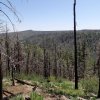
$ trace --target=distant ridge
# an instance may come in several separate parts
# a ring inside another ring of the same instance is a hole
[[[33,30],[22,30],[24,31],[19,31],[14,33],[15,32],[11,32],[10,31],[9,36],[12,38],[16,37],[16,33],[18,34],[19,38],[19,40],[22,40],[33,37],[34,35],[45,34],[56,34],[69,33],[73,33],[73,30],[68,30],[54,31],[39,31],[35,30],[37,31]],[[77,30],[77,33],[95,33],[93,32],[97,33],[100,33],[100,30],[92,29],[94,30],[88,29],[84,29],[82,30]],[[0,35],[2,36],[6,35],[4,34],[4,33]]]

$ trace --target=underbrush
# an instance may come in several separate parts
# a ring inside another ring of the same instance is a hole
[[[43,96],[36,94],[38,93],[32,92],[30,95],[30,99],[33,100],[43,100]],[[23,96],[21,95],[14,97],[9,100],[25,100]]]
[[[37,93],[34,92],[30,94],[30,96],[31,100],[43,100],[43,96],[37,94]]]
[[[57,95],[61,95],[72,96],[76,97],[77,96],[84,96],[84,91],[82,89],[76,90],[75,91],[73,82],[67,81],[66,81],[59,83],[55,82],[51,82],[45,85],[48,90],[48,92],[53,93]]]
[[[97,94],[98,90],[98,78],[96,77],[87,77],[83,79],[82,78],[79,82],[79,90],[75,90],[74,87],[74,82],[69,81],[65,79],[60,78],[58,79],[54,78],[56,77],[51,76],[50,78],[46,79],[45,80],[42,76],[38,76],[33,74],[34,75],[28,75],[22,74],[19,76],[17,76],[19,79],[31,81],[33,84],[37,84],[40,88],[41,87],[49,93],[59,95],[64,95],[70,97],[75,97],[73,98],[82,97],[84,98],[89,97],[87,98],[94,97],[90,100],[95,100],[96,95],[94,94]],[[34,93],[33,93],[31,94],[31,98],[33,98],[37,95]],[[36,99],[39,100],[43,100],[41,99]],[[74,99],[72,100],[76,100],[78,99]],[[37,98],[39,98],[38,96]],[[41,96],[40,98],[42,98]],[[17,100],[16,98],[15,100]]]
[[[14,97],[9,100],[24,100],[23,96],[19,95],[19,96]]]
[[[98,82],[99,84],[98,79],[98,78],[94,76],[95,77],[86,77],[86,78],[81,80],[80,83],[82,87],[83,88],[86,95],[89,95],[91,93],[97,94],[98,92],[98,87],[99,89]]]

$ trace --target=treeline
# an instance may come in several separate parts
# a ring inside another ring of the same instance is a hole
[[[21,41],[19,40],[18,33],[13,39],[6,33],[4,37],[2,37],[1,42],[2,46],[2,50],[3,62],[2,66],[4,66],[3,69],[4,75],[10,75],[11,73],[12,67],[11,67],[14,62],[16,73],[18,74],[22,73],[29,74],[35,74],[42,75],[45,77],[55,76],[56,78],[59,77],[63,77],[72,80],[74,80],[74,58],[73,39],[73,32],[67,32],[69,33],[63,32],[61,33],[39,34],[31,36],[30,38],[25,39]],[[78,58],[78,70],[79,78],[84,78],[84,76],[89,75],[94,75],[94,73],[96,74],[98,70],[96,63],[97,63],[97,49],[99,41],[99,38],[100,36],[98,32],[94,33],[94,32],[89,33],[85,32],[82,33],[78,32],[77,35]]]

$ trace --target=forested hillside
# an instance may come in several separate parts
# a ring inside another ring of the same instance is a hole
[[[94,29],[98,29],[100,28],[98,20],[100,14],[97,12],[99,7],[100,1],[96,1],[74,0],[39,0],[1,0],[0,3],[0,100],[100,100],[100,30],[91,30]],[[36,30],[47,30],[45,31],[34,31]],[[57,31],[46,31],[48,30],[59,30]],[[79,30],[81,29],[87,29],[85,30]],[[66,29],[68,31],[62,31]],[[19,12],[21,10],[22,14]],[[32,29],[34,30],[27,30]],[[27,31],[20,31],[25,30]],[[19,11],[16,10],[19,9]],[[16,8],[15,6],[16,3]]]
[[[19,79],[33,79],[35,82],[34,78],[38,76],[44,78],[42,81],[39,77],[40,81],[39,80],[36,82],[41,82],[37,85],[41,84],[42,85],[43,80],[48,82],[50,83],[45,83],[45,85],[48,84],[50,85],[53,81],[56,87],[57,84],[64,84],[63,81],[67,80],[73,83],[68,83],[69,84],[73,86],[74,78],[74,45],[73,32],[71,31],[22,31],[24,32],[10,33],[2,34],[1,37],[1,41],[2,47],[1,51],[2,53],[2,57],[3,75],[7,77],[7,76],[11,76],[13,81],[12,82],[13,85],[15,85],[14,80]],[[77,47],[78,53],[77,52],[78,62],[78,71],[79,83],[83,89],[77,91],[81,91],[80,92],[79,94],[73,90],[69,90],[73,92],[70,93],[68,90],[67,93],[64,92],[65,90],[64,91],[57,89],[57,91],[56,90],[52,88],[47,91],[54,93],[61,94],[57,92],[62,92],[63,95],[66,94],[72,95],[73,98],[74,94],[76,96],[83,96],[86,90],[88,96],[91,97],[90,94],[93,93],[93,95],[97,94],[98,90],[98,66],[99,48],[100,44],[99,41],[100,35],[100,31],[98,30],[84,30],[80,31],[77,31]],[[7,54],[10,58],[8,60]],[[65,82],[66,86],[67,86],[67,82],[66,84]],[[21,81],[16,80],[19,82]],[[57,81],[58,83],[54,82]]]

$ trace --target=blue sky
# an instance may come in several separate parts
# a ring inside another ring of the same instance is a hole
[[[14,16],[9,13],[10,16],[12,20],[15,24],[18,31],[27,30],[31,30],[29,29],[36,30],[72,30],[73,28],[73,0],[11,0],[13,4],[18,12],[18,14],[22,22],[19,24],[16,20]],[[99,29],[100,27],[100,0],[77,0],[77,29]]]

